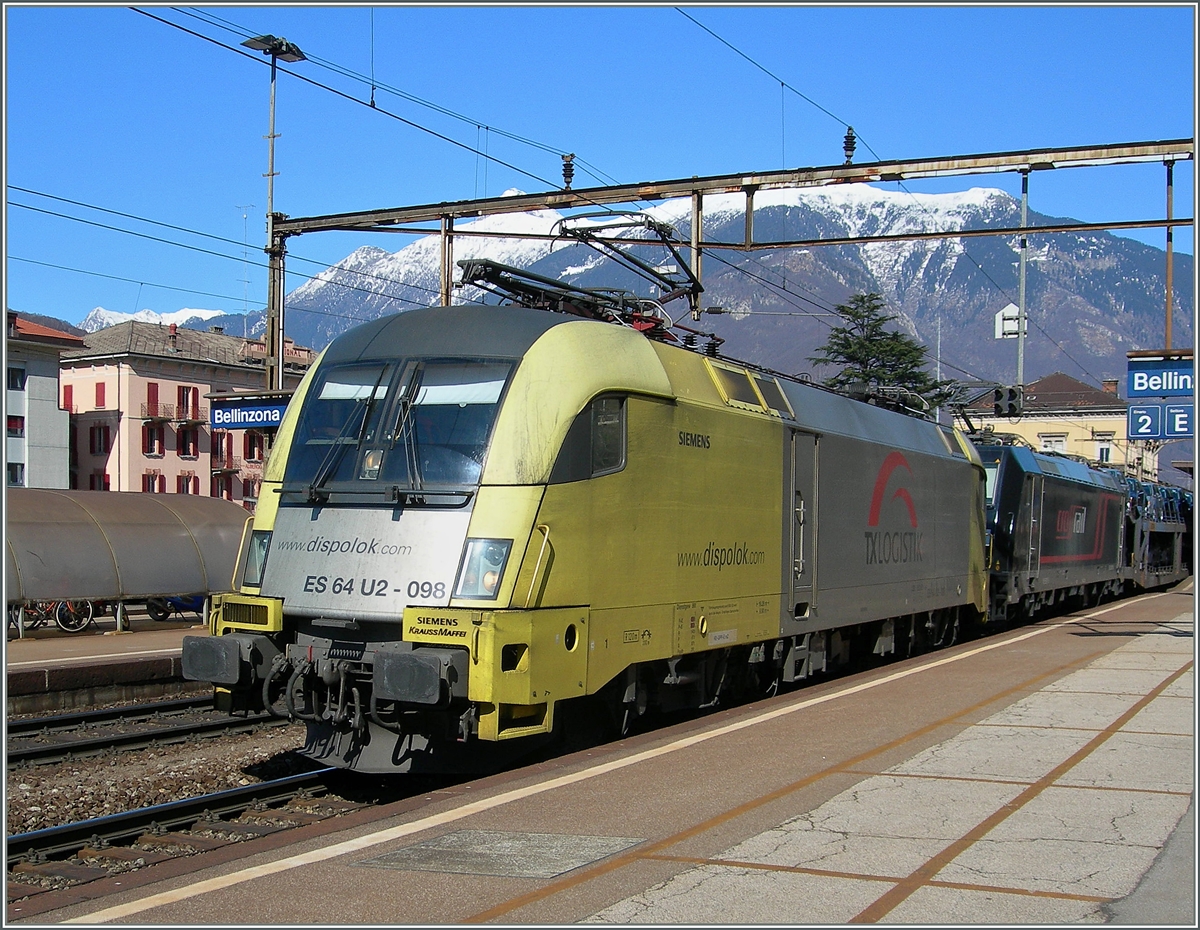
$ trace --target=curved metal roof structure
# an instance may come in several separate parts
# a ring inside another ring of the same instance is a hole
[[[253,518],[239,505],[222,499],[185,495],[163,495],[135,492],[76,491],[7,488],[6,538],[6,602],[60,599],[119,600],[197,593],[219,593],[233,590],[232,578],[246,521]]]

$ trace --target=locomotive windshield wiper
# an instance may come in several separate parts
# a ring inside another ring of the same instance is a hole
[[[412,415],[414,403],[413,396],[418,387],[421,370],[420,365],[413,365],[412,369],[400,390],[399,407],[396,426],[392,433],[390,449],[395,447],[397,440],[402,440],[404,444],[406,466],[413,490],[419,490],[422,486],[417,447],[418,441]]]
[[[336,469],[350,444],[344,441],[355,423],[355,418],[352,414],[346,421],[317,470],[313,480],[307,490],[308,503],[317,503],[327,501],[330,492],[324,486]],[[375,404],[379,386],[387,370],[386,366],[380,372],[368,396],[362,401],[362,418],[354,445],[356,449],[361,446],[370,420],[370,414]]]

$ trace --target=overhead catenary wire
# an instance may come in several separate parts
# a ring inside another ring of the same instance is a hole
[[[296,71],[277,65],[277,70],[297,80],[326,91],[435,137],[465,151],[475,154],[546,186],[549,189],[561,190],[564,186],[486,152],[481,152],[470,145],[438,131],[378,106],[372,106],[368,100],[363,100],[332,86],[308,77]],[[249,60],[268,65],[270,62],[216,39],[138,8],[129,7],[133,11],[232,52]],[[593,203],[593,205],[610,212],[615,212],[606,204]]]
[[[108,230],[122,233],[231,260],[236,260],[262,268],[268,267],[262,262],[249,262],[244,254],[240,257],[225,254],[175,241],[35,207],[10,200],[9,205]],[[244,244],[228,238],[111,209],[10,184],[10,189],[154,225],[235,245]],[[710,257],[735,272],[746,276],[780,292],[785,302],[800,309],[801,305],[792,299],[787,289],[724,259],[721,255],[710,252]],[[417,307],[426,305],[412,299],[359,287],[326,278],[327,284],[413,305]],[[342,268],[342,272],[428,292],[432,294],[437,293],[435,289],[366,272]],[[796,295],[819,309],[821,314],[803,310],[793,315],[814,317],[831,328],[831,323],[821,318],[822,315],[836,315],[836,312],[811,299]],[[366,323],[369,318],[319,309],[296,307],[296,311],[322,314]],[[338,266],[293,255],[296,260],[321,265],[324,271]],[[147,282],[73,269],[64,269],[142,284]],[[64,267],[31,260],[24,260],[50,267]],[[305,280],[313,280],[320,275],[301,275]],[[182,288],[172,288],[193,293],[206,293]],[[224,299],[233,299],[226,296],[209,294],[206,296],[220,296]],[[762,266],[769,273],[780,273]]]
[[[9,189],[86,208],[97,211],[229,244],[245,247],[246,243],[209,233],[91,204],[9,184]],[[84,219],[15,202],[10,200],[10,205],[102,228],[138,236],[145,235],[117,227],[97,223]],[[371,273],[342,268],[343,273],[353,274],[436,294],[436,289]],[[320,266],[324,269],[338,268],[338,263],[330,263],[293,254],[292,260]],[[184,248],[196,248],[169,240],[146,236],[151,239]],[[269,267],[261,262],[250,262],[244,253],[238,260],[263,268]],[[235,257],[209,251],[211,255],[231,259]]]
[[[480,152],[478,148],[473,148],[432,130],[427,127],[420,126],[412,121],[404,119],[396,114],[389,113],[381,110],[386,115],[390,116],[414,127],[430,133],[444,140],[467,150],[475,152],[478,157],[482,156],[488,161],[494,161],[509,168],[517,171],[542,183],[546,184],[551,187],[558,187],[560,186],[544,179],[533,173],[524,171],[516,166],[503,162],[502,160],[489,157],[486,152]],[[218,45],[219,46],[235,52],[249,58],[260,62],[263,60],[256,56],[248,54],[237,48],[232,47],[211,38],[192,31],[169,21],[162,19],[144,11],[134,8],[136,12],[142,13],[152,18],[178,29]],[[328,86],[317,81],[314,81],[301,75],[282,69],[287,73],[291,74],[298,79],[327,90],[361,105],[371,105],[363,101],[334,88]],[[785,282],[784,286],[777,285],[744,269],[726,262],[729,267],[739,273],[747,275],[754,279],[759,281],[765,286],[773,289],[779,291],[784,294],[790,293]],[[376,83],[372,80],[369,80],[358,74],[347,69],[340,69],[340,66],[333,65],[332,63],[325,63],[318,59],[309,59],[315,61],[323,66],[326,66],[333,70],[357,80],[363,81],[364,83],[374,87]],[[540,143],[535,143],[531,140],[526,140],[513,136],[513,134],[505,134],[511,137],[517,138],[527,143],[541,147],[543,150],[548,151],[559,152],[560,150],[545,146]],[[431,104],[427,101],[421,101],[420,98],[413,98],[412,95],[406,95],[401,91],[395,91],[400,96],[405,96],[406,99],[414,99],[422,105],[428,105],[436,109],[437,109],[437,105]],[[350,271],[347,269],[343,269],[350,272],[349,273],[367,277],[374,278],[385,281],[390,280],[380,276],[371,274],[366,272]],[[470,119],[445,108],[441,108],[441,111],[465,121]],[[359,288],[355,288],[352,286],[343,284],[340,282],[331,282],[344,287],[349,287],[354,290],[362,290],[367,293],[377,293],[372,291],[365,291],[365,289]],[[436,292],[431,288],[425,288],[418,285],[405,284],[404,286],[415,287],[422,290],[432,293]],[[794,88],[788,86],[788,89],[812,103],[817,104],[810,100]],[[294,256],[295,259],[301,261],[313,261],[299,256]],[[232,244],[243,245],[245,243],[236,243],[232,240],[224,239],[222,240]],[[778,272],[772,272],[777,274],[787,282],[787,277]],[[738,52],[741,54],[757,66],[761,68],[761,65],[757,65],[757,62],[754,62],[742,53]],[[388,295],[381,295],[391,299],[406,300],[403,298],[393,298]],[[316,264],[321,264],[325,267],[334,267],[324,263],[313,262]],[[194,15],[186,11],[181,11],[177,10],[177,12],[182,12],[186,15]],[[781,81],[781,86],[787,86],[785,82]],[[418,305],[416,301],[406,301]],[[821,306],[814,302],[810,301],[816,306]],[[707,27],[701,27],[710,32],[712,31],[707,29]],[[825,111],[835,118],[834,114]],[[389,92],[391,92],[396,89],[389,89]],[[248,35],[248,32],[243,31],[243,33]],[[216,238],[221,239],[224,237],[213,237]],[[402,282],[392,282],[395,283],[404,283]],[[230,256],[221,256],[225,258]],[[761,263],[755,263],[761,266]],[[375,106],[371,108],[377,109]],[[208,235],[204,234],[200,233],[200,235]],[[800,298],[806,300],[808,298]],[[787,301],[794,304],[794,302]],[[867,147],[870,148],[869,144]]]
[[[147,287],[195,294],[240,302],[240,298],[182,287],[155,283],[47,262],[9,255],[8,260],[22,262],[80,274],[132,283]],[[357,322],[370,322],[370,318],[366,318],[324,309],[313,309],[301,307],[294,307],[290,309],[298,313],[311,313],[347,319]],[[235,315],[235,311],[225,311],[230,315]],[[406,299],[397,297],[391,299],[402,300]]]
[[[780,84],[781,88],[785,87],[810,104],[842,125],[849,126],[850,124],[789,84],[746,53],[683,10],[675,6],[677,11],[726,47]],[[1031,319],[1027,313],[1026,320],[1030,322],[1054,345],[1079,368],[1083,374],[1099,384],[1102,380],[1071,355],[1065,347],[1051,336],[1036,321]],[[997,283],[970,253],[960,239],[963,253],[995,288],[1004,297],[1012,301],[1012,297],[1007,290]],[[898,182],[899,188],[909,195],[923,212],[930,216],[928,209],[903,182]],[[857,141],[863,144],[879,162],[883,160],[862,136],[856,132]]]
[[[485,166],[485,186],[486,184],[486,163],[494,162],[540,182],[550,188],[561,189],[562,185],[555,183],[488,154],[486,149],[481,151],[478,147],[473,147],[400,116],[326,85],[284,68],[280,68],[287,74],[312,85],[329,91],[343,98],[377,111],[437,137],[454,145],[476,154],[477,158],[483,158]],[[135,11],[194,36],[256,61],[261,60],[237,48],[178,24],[136,8],[130,8]],[[478,126],[482,125],[471,118],[394,88],[379,84],[380,87],[401,97]],[[210,20],[176,8],[176,12],[182,12],[209,23],[218,25],[244,37],[248,37],[253,34],[244,28],[214,16]],[[371,80],[362,75],[309,55],[308,59],[361,82],[369,86],[376,86]],[[499,131],[506,136],[549,152],[561,155],[561,150],[517,136]],[[604,204],[593,204],[608,212],[619,212]],[[779,289],[779,287],[759,278],[766,286]],[[491,127],[484,126],[485,131],[491,132]],[[737,268],[740,272],[750,274],[742,269]]]
[[[378,89],[430,110],[459,121],[467,125],[479,127],[513,141],[559,157],[568,154],[568,150],[532,139],[500,128],[376,79],[374,72],[374,52],[372,43],[372,72],[369,77],[354,70],[315,55],[307,55],[307,60],[318,66],[371,87],[372,91]],[[254,32],[233,22],[206,11],[173,7],[175,11],[247,38],[254,36]],[[586,172],[600,182],[619,183],[616,179],[577,155],[574,160],[575,164],[582,166]]]
[[[25,209],[169,245],[265,269],[267,265],[261,262],[247,262],[243,256],[229,255],[196,246],[92,221],[81,218],[46,210],[9,200],[8,205]],[[341,282],[328,280],[328,284],[422,307],[427,305],[411,299],[370,290]],[[387,279],[364,272],[341,269],[348,273],[377,278],[397,285],[435,293],[433,289],[419,285]],[[323,269],[335,268],[335,265],[308,259],[298,259],[322,265]],[[295,308],[299,312],[325,313],[321,309]],[[329,314],[366,322],[370,318],[350,317],[344,314]],[[297,275],[307,280],[315,279],[319,275]]]

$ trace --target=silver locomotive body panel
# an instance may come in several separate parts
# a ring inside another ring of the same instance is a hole
[[[450,598],[471,515],[470,506],[455,510],[340,506],[336,507],[280,507],[260,592],[265,596],[284,598],[287,614],[309,617],[400,621],[405,606],[447,606]]]

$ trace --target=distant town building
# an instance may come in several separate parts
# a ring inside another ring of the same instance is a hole
[[[116,490],[209,495],[235,501],[252,510],[257,502],[266,447],[263,430],[210,429],[207,394],[254,392],[264,389],[264,343],[226,335],[217,326],[207,332],[130,320],[84,336],[85,349],[64,353],[62,360],[62,406],[71,413],[70,487],[87,490]],[[313,352],[286,340],[284,388],[294,388],[315,357]]]
[[[7,369],[5,466],[7,486],[53,489],[66,489],[69,485],[68,455],[69,435],[69,414],[59,406],[59,358],[64,351],[81,347],[85,344],[80,337],[22,319],[17,312],[7,311],[5,346]]]
[[[976,427],[1018,436],[1035,450],[1072,455],[1098,464],[1111,465],[1143,480],[1155,480],[1158,475],[1158,444],[1140,440],[1130,441],[1127,436],[1127,402],[1119,397],[1117,379],[1105,380],[1099,390],[1059,371],[1024,386],[1023,414],[1017,418],[995,417],[991,393],[968,406],[967,413]]]

